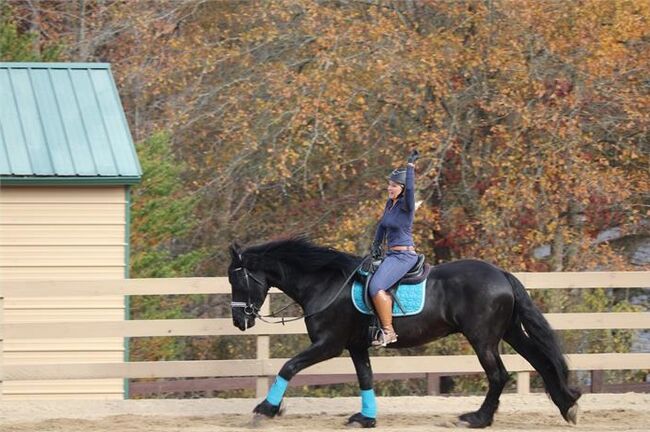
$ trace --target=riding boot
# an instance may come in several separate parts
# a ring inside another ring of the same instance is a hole
[[[373,341],[372,345],[385,347],[389,344],[397,341],[397,335],[394,330],[392,324],[392,297],[383,290],[377,293],[373,298],[373,303],[382,327],[382,331],[377,340]]]

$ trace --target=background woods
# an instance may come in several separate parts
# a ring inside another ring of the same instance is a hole
[[[0,59],[4,61],[41,60],[111,62],[145,174],[143,183],[133,190],[132,277],[224,275],[228,260],[227,247],[234,238],[245,244],[305,232],[315,240],[356,254],[366,254],[385,195],[385,174],[403,162],[410,149],[416,146],[424,156],[418,164],[417,194],[422,203],[416,214],[415,237],[420,250],[436,263],[468,256],[489,260],[512,271],[617,270],[648,268],[648,255],[631,255],[640,247],[649,249],[649,210],[650,3],[635,1],[353,1],[75,1],[0,1]],[[231,347],[225,338],[167,338],[134,341],[134,355],[140,358],[236,355],[247,347]],[[223,299],[213,297],[166,299],[164,305],[142,298],[133,300],[133,313],[152,317],[159,313],[207,317],[224,311]],[[539,297],[547,308],[634,308],[630,303],[596,292],[575,298]],[[454,339],[427,349],[447,352],[468,349]],[[613,344],[628,339],[608,335]]]

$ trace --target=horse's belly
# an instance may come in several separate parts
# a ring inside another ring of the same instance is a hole
[[[458,331],[447,324],[447,323],[441,320],[428,322],[420,319],[420,316],[414,316],[412,317],[406,317],[398,319],[394,319],[393,324],[398,336],[398,340],[395,344],[391,344],[390,347],[399,348],[405,348],[418,346],[444,337]]]

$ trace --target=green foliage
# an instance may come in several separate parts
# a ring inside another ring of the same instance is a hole
[[[171,150],[170,135],[166,132],[158,132],[137,145],[137,149],[143,172],[142,183],[132,190],[132,275],[136,277],[175,277],[192,275],[196,267],[205,257],[207,253],[205,249],[187,247],[184,243],[184,239],[195,227],[194,211],[197,202],[196,197],[186,192],[182,186],[182,174],[187,168],[175,159]]]
[[[192,275],[195,269],[205,258],[207,252],[202,249],[197,249],[174,257],[169,250],[155,250],[138,253],[132,256],[132,276],[140,278],[163,278],[178,277]]]
[[[62,45],[55,43],[51,43],[43,47],[38,46],[37,42],[37,35],[32,32],[20,32],[13,16],[13,10],[10,4],[0,0],[0,61],[22,62],[49,61],[55,61],[59,60],[62,50]]]

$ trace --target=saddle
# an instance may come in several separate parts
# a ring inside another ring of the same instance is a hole
[[[385,291],[392,296],[397,306],[404,312],[404,308],[400,304],[397,295],[397,290],[400,285],[414,285],[419,284],[426,280],[431,270],[431,266],[425,263],[425,256],[419,253],[417,261],[413,267],[397,282]],[[381,263],[381,259],[371,262],[369,268],[361,270],[355,275],[355,280],[363,286],[363,298],[366,305],[373,305],[369,292],[369,282],[372,276]]]
[[[401,284],[407,285],[420,283],[427,278],[431,268],[430,265],[425,263],[425,255],[419,253],[417,261],[413,267],[395,284],[390,289],[396,288]],[[382,260],[374,260],[368,267],[358,271],[353,278],[367,288],[371,277],[382,262]]]

